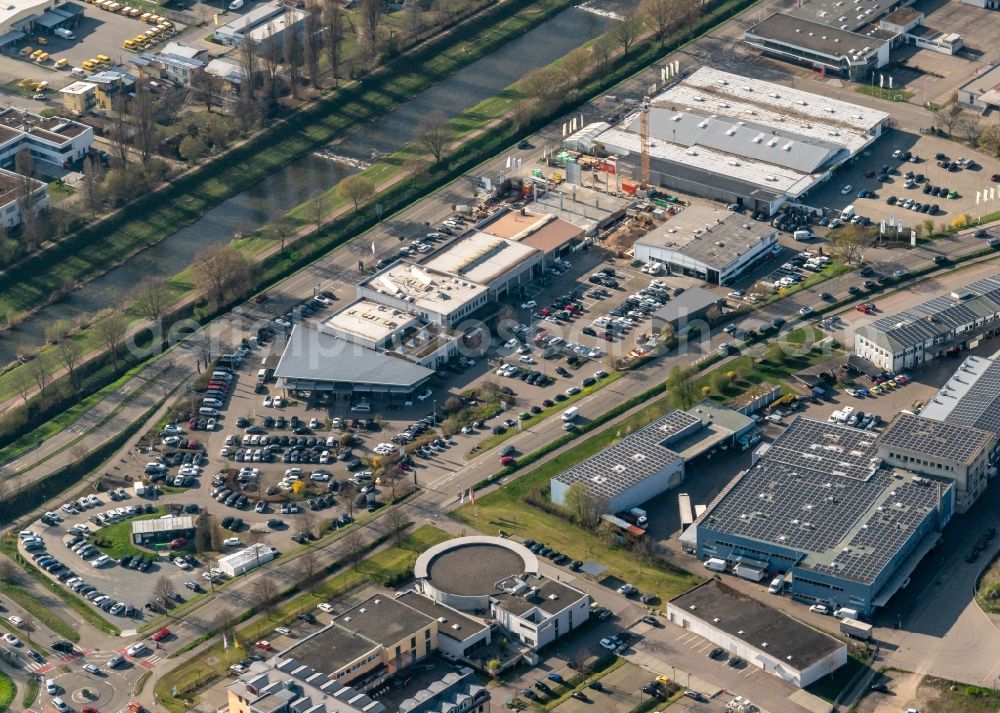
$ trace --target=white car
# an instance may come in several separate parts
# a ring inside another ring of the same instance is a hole
[[[2,634],[2,639],[13,646],[18,647],[22,646],[21,642],[15,635],[8,633]]]
[[[310,480],[317,482],[326,482],[330,480],[330,474],[323,472],[315,472],[310,475]]]
[[[181,569],[186,571],[191,569],[191,565],[186,561],[182,558],[176,557],[173,561],[174,564]]]
[[[280,626],[275,628],[275,632],[282,635],[289,636],[291,635],[291,631],[288,627]]]
[[[263,403],[264,408],[272,408],[274,400],[272,396],[269,395],[264,398]]]
[[[799,314],[802,316],[806,316],[810,315],[813,311],[811,307],[807,306],[804,307],[803,307],[799,310]]]
[[[100,674],[100,668],[94,664],[88,663],[82,667],[84,671],[97,675]]]
[[[432,389],[428,389],[421,394],[417,396],[418,401],[424,401],[431,397],[432,393]]]
[[[826,605],[820,604],[814,604],[809,607],[810,612],[811,612],[823,615],[830,615],[830,609]]]
[[[606,637],[600,640],[600,645],[604,648],[611,651],[615,650],[617,648],[616,644]]]
[[[532,309],[538,306],[536,300],[529,300],[521,305],[521,309]]]
[[[282,408],[287,404],[284,398],[280,396],[276,396],[273,400],[273,404],[275,408]]]
[[[224,458],[228,458],[230,454],[230,448],[227,446],[225,446],[220,449],[220,457]]]
[[[310,419],[309,424],[309,428],[314,429],[318,428],[320,425],[318,418],[314,417]]]
[[[841,191],[841,195],[848,195],[853,190],[853,186],[850,184],[846,184],[842,187]]]
[[[330,613],[334,611],[334,607],[330,604],[326,602],[322,602],[317,605],[318,609],[324,612]]]
[[[533,365],[538,363],[531,357],[527,355],[519,357],[519,362],[521,363]]]
[[[235,547],[240,546],[241,543],[238,537],[228,537],[223,542],[224,546],[231,547]]]
[[[22,628],[24,623],[22,619],[18,616],[10,616],[7,620],[17,628]]]

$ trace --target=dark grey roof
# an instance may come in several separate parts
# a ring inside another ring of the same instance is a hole
[[[650,135],[687,146],[704,146],[737,156],[781,166],[804,173],[814,173],[848,155],[848,151],[839,145],[769,126],[737,120],[731,117],[700,114],[656,107],[649,111]]]
[[[995,438],[995,434],[970,426],[908,414],[899,414],[885,430],[879,438],[881,446],[902,449],[970,465]]]
[[[843,643],[831,636],[816,630],[769,606],[754,598],[739,592],[714,578],[671,600],[669,604],[687,616],[698,619],[744,642],[751,647],[781,661],[786,666],[801,671],[844,647]]]
[[[282,660],[292,660],[326,674],[332,674],[360,657],[378,649],[380,644],[372,639],[354,633],[340,626],[334,624],[323,629],[294,645],[279,655]]]
[[[588,595],[572,587],[552,579],[533,576],[522,578],[528,588],[524,593],[516,594],[505,592],[495,594],[491,598],[503,609],[517,616],[522,616],[526,613],[536,608],[551,616],[562,611]]]
[[[778,12],[772,15],[749,29],[746,33],[748,40],[757,37],[794,46],[836,58],[845,58],[863,50],[867,47],[869,54],[886,41],[877,35],[873,37],[853,31],[854,21],[846,30],[836,26],[832,26],[790,14]],[[853,22],[856,12],[852,12],[853,8],[846,5],[839,9],[834,17],[838,19],[846,14]]]
[[[576,483],[584,483],[594,496],[610,500],[670,465],[683,458],[668,447],[672,440],[702,427],[701,419],[676,409],[640,430],[625,437],[552,479],[567,486]]]
[[[911,537],[916,527],[937,509],[937,481],[880,465],[875,435],[853,428],[799,417],[780,435],[752,468],[732,482],[709,507],[698,528],[735,535],[800,552],[804,558],[799,566],[870,584]],[[942,481],[939,486],[945,490],[954,486],[951,481]]]
[[[525,563],[520,554],[512,549],[500,545],[480,542],[452,546],[433,558],[427,566],[427,578],[433,586],[451,594],[470,596],[485,596],[496,591],[496,583],[511,576],[523,575],[525,570]]]
[[[334,619],[334,624],[359,635],[388,647],[404,639],[414,635],[422,629],[431,625],[432,618],[421,612],[395,600],[392,596],[379,593],[346,611]]]
[[[857,330],[857,334],[885,349],[897,353],[936,338],[948,339],[953,337],[957,328],[973,324],[979,319],[992,318],[1000,313],[1000,277],[987,277],[971,284],[962,290],[971,293],[972,297],[962,300],[950,296],[940,295],[911,309],[892,315],[887,315]]]
[[[725,166],[718,166],[719,171],[712,171],[689,164],[683,164],[653,156],[651,160],[652,169],[667,177],[668,186],[671,178],[704,186],[715,195],[717,191],[725,191],[738,195],[770,202],[785,194],[754,183],[726,175]],[[630,163],[638,161],[639,157],[630,155],[623,160]]]
[[[708,307],[720,303],[720,298],[711,292],[699,287],[692,287],[687,289],[679,296],[671,300],[654,312],[654,318],[666,322],[672,323],[683,317],[698,313]]]
[[[925,406],[921,414],[925,418],[973,427],[1000,436],[1000,360],[996,354],[991,358],[969,356],[951,378]]]
[[[418,611],[425,615],[438,621],[438,636],[447,636],[458,641],[463,641],[489,628],[485,623],[471,618],[456,610],[438,603],[412,590],[408,590],[397,597],[397,601]]]
[[[299,381],[339,382],[353,384],[374,384],[407,387],[412,387],[433,375],[433,371],[402,358],[371,350],[324,333],[310,327],[296,324],[275,371],[275,377]]]

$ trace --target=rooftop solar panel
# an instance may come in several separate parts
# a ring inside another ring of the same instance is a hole
[[[909,414],[899,414],[881,435],[881,444],[886,447],[903,449],[957,462],[970,463],[993,441],[993,436],[986,431],[956,422],[946,422]]]

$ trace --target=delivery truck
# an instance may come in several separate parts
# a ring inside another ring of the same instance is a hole
[[[852,638],[866,641],[872,638],[873,625],[850,618],[845,618],[840,620],[840,631]]]
[[[766,578],[767,574],[765,569],[758,567],[751,566],[746,564],[739,563],[734,566],[733,571],[734,574],[742,578],[755,582],[759,582]]]

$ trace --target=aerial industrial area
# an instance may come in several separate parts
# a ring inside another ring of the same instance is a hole
[[[505,710],[622,713],[1000,713],[1000,489],[1000,4],[995,0],[503,0],[200,0],[12,0],[0,13],[0,712],[44,713],[485,713]]]

